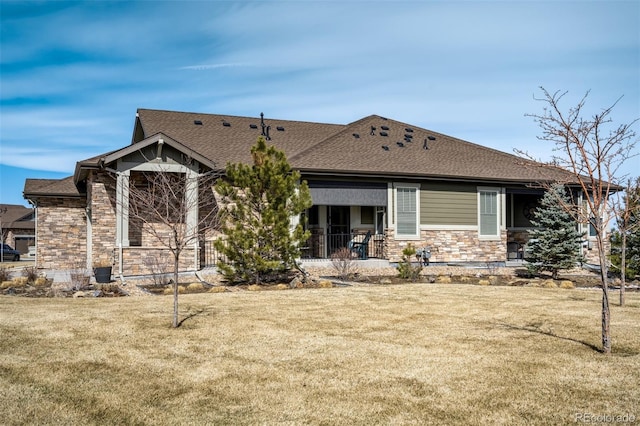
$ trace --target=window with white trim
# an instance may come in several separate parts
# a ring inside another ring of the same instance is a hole
[[[478,203],[479,225],[479,236],[487,238],[496,237],[500,237],[499,206],[499,191],[497,190],[479,189],[478,194],[479,198]]]
[[[396,235],[400,237],[418,237],[418,199],[418,187],[396,187]]]

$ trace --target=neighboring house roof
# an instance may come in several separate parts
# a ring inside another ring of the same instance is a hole
[[[34,214],[34,209],[20,205],[6,204],[0,204],[0,219],[3,229],[35,229]]]
[[[26,199],[41,197],[56,197],[60,196],[69,197],[83,197],[84,193],[79,186],[74,183],[74,176],[70,176],[62,179],[26,179],[23,194]]]

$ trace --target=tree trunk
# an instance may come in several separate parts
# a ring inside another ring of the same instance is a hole
[[[620,306],[624,306],[625,300],[626,273],[626,246],[627,242],[626,230],[621,231],[622,236],[621,247],[621,274],[620,297]]]
[[[175,329],[179,326],[178,315],[178,285],[179,257],[174,255],[174,272],[173,295],[173,320],[172,324]]]
[[[608,271],[604,247],[604,239],[602,234],[603,230],[600,231],[596,237],[598,246],[599,256],[600,270],[602,289],[603,292],[602,297],[602,350],[606,355],[611,353],[610,319],[610,312],[608,292]]]

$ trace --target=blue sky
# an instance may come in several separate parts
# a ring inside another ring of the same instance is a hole
[[[595,113],[622,97],[612,114],[615,122],[629,122],[640,117],[640,1],[230,1],[0,1],[0,203],[27,204],[22,195],[25,178],[61,178],[73,174],[75,162],[130,144],[136,108],[147,108],[251,116],[264,112],[266,117],[345,124],[374,113],[501,150],[525,149],[542,160],[550,158],[552,146],[536,139],[540,129],[525,113],[541,113],[542,104],[533,100],[541,85],[551,91],[567,89],[566,106],[571,106],[590,89],[587,106]],[[640,163],[637,157],[629,162],[623,171],[637,177]]]

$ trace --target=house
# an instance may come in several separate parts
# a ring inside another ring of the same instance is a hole
[[[22,205],[4,204],[0,204],[0,229],[2,241],[1,242],[9,245],[18,251],[23,255],[29,255],[29,248],[35,246],[35,213],[33,208],[29,208]]]
[[[228,162],[251,162],[250,148],[260,136],[286,153],[290,163],[308,183],[314,203],[306,214],[312,236],[304,250],[306,258],[327,258],[337,249],[361,240],[368,234],[365,256],[397,261],[407,244],[430,247],[434,262],[501,262],[522,257],[532,214],[542,193],[539,182],[572,182],[573,176],[564,170],[528,161],[516,156],[381,116],[371,115],[349,124],[330,124],[249,117],[138,109],[131,143],[123,148],[78,162],[73,176],[60,180],[26,179],[24,195],[37,209],[37,266],[43,268],[67,267],[109,256],[122,274],[145,273],[144,257],[160,255],[159,248],[132,233],[127,210],[128,185],[132,174],[162,165],[171,172],[194,173],[204,170],[223,170]],[[204,236],[183,257],[182,269],[198,269],[213,262],[210,252],[212,236]]]

